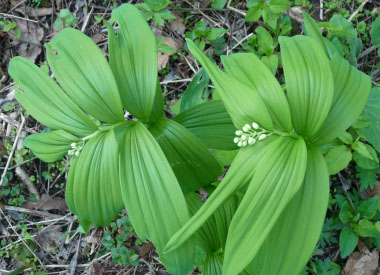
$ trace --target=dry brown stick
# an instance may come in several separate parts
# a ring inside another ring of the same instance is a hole
[[[13,119],[3,113],[0,113],[0,120],[2,120],[9,124],[10,124],[15,127],[19,129],[20,127],[20,123]],[[32,133],[32,134],[37,133],[35,130],[30,129],[26,129],[27,132]]]
[[[14,211],[15,211],[36,216],[37,216],[49,218],[53,218],[55,219],[64,217],[59,215],[53,214],[46,212],[35,210],[19,207],[12,206],[8,205],[5,205],[4,208],[5,210]]]
[[[354,17],[360,10],[361,9],[366,5],[369,0],[364,0],[360,5],[351,15],[348,20],[350,23]]]
[[[14,142],[11,152],[9,156],[4,170],[2,176],[0,180],[0,186],[2,186],[2,184],[8,169],[14,153],[17,147],[18,140],[22,131],[22,129],[25,123],[25,117],[22,115],[21,114],[22,120],[22,121],[20,125],[19,129]]]

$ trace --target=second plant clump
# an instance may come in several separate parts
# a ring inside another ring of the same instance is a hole
[[[305,23],[308,36],[279,37],[285,78],[285,93],[271,71],[253,54],[234,54],[222,57],[225,73],[209,60],[192,41],[187,40],[189,49],[203,66],[213,82],[222,100],[202,103],[188,108],[172,120],[164,118],[162,93],[157,78],[157,55],[154,35],[135,6],[125,4],[113,11],[109,27],[109,64],[100,49],[86,36],[75,29],[64,29],[46,46],[49,65],[62,89],[43,71],[25,59],[17,57],[10,62],[9,73],[15,81],[16,98],[33,117],[54,131],[29,136],[24,143],[42,160],[52,162],[69,153],[71,160],[66,189],[66,200],[71,211],[77,215],[82,226],[88,230],[90,225],[106,226],[116,217],[124,206],[139,238],[152,240],[166,268],[173,274],[186,274],[195,267],[195,246],[201,247],[204,255],[200,264],[204,274],[297,274],[302,270],[312,253],[319,238],[327,208],[329,193],[328,174],[325,161],[318,147],[331,141],[347,129],[358,117],[365,105],[371,85],[370,78],[356,69],[341,57],[327,40],[323,38],[316,23],[305,13]],[[212,183],[222,172],[222,168],[208,149],[237,149],[241,147],[228,172],[204,204],[194,192]],[[213,131],[223,132],[227,127],[232,132],[212,140]],[[124,117],[124,108],[135,118],[127,121]],[[116,32],[112,24],[119,26]]]

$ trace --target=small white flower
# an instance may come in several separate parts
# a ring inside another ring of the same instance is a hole
[[[243,141],[247,139],[247,136],[246,135],[242,135],[241,138]]]
[[[249,137],[248,140],[248,144],[251,145],[256,143],[256,139],[252,138],[254,137]]]
[[[241,141],[239,141],[237,145],[239,146],[237,147],[242,147],[243,146],[243,142]]]
[[[243,128],[243,131],[248,132],[250,129],[251,131],[251,126],[249,124],[245,124]]]
[[[240,136],[244,133],[240,130],[238,130],[234,133],[238,136]]]
[[[71,143],[71,146],[73,149],[76,148],[76,143]]]
[[[258,129],[259,127],[260,126],[256,123],[254,122],[253,121],[252,126],[254,129]]]
[[[73,155],[74,154],[74,150],[69,150],[68,153],[68,155]]]
[[[78,151],[76,151],[75,153],[75,157],[76,155],[78,157],[80,152]]]
[[[242,146],[243,144],[243,147],[247,146],[247,141],[243,141]]]
[[[263,140],[268,136],[266,134],[262,134],[259,136],[259,140]]]
[[[240,139],[236,137],[235,137],[233,141],[235,142],[233,143],[238,143]]]

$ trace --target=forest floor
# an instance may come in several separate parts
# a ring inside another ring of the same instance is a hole
[[[149,242],[143,242],[136,236],[125,211],[107,228],[91,228],[87,234],[82,231],[75,215],[70,212],[65,201],[65,186],[69,162],[67,158],[57,162],[47,164],[35,157],[32,152],[23,146],[23,140],[28,135],[41,132],[44,127],[27,114],[15,98],[14,84],[7,71],[10,59],[15,56],[23,56],[40,66],[47,66],[44,44],[50,41],[63,27],[74,27],[89,36],[107,54],[107,22],[113,9],[125,2],[118,0],[0,0],[0,173],[3,183],[0,187],[0,274],[168,274],[160,262],[153,245]],[[167,116],[174,116],[178,109],[178,100],[186,89],[189,83],[199,70],[198,65],[185,46],[185,38],[190,38],[206,50],[218,63],[220,55],[241,51],[252,52],[261,57],[267,57],[268,66],[277,73],[278,79],[282,77],[281,63],[278,57],[279,48],[277,40],[278,36],[302,34],[302,10],[308,11],[318,22],[328,22],[338,13],[347,20],[324,25],[325,34],[343,33],[338,39],[343,51],[360,51],[354,54],[357,67],[372,77],[373,86],[379,86],[380,74],[378,44],[373,43],[374,37],[370,35],[371,28],[380,11],[380,1],[343,1],[295,0],[291,7],[275,15],[275,21],[258,16],[257,20],[248,6],[256,1],[185,0],[172,2],[160,11],[150,11],[154,19],[149,21],[156,36],[172,49],[163,48],[159,55],[159,76],[164,92]],[[342,257],[340,252],[339,235],[344,225],[339,219],[344,199],[355,205],[380,194],[380,188],[377,184],[377,172],[372,169],[371,188],[361,188],[356,162],[352,161],[344,170],[331,179],[332,193],[328,215],[318,248],[308,266],[307,274],[338,274],[344,270],[345,274],[375,274],[378,270],[379,257],[376,240],[360,236],[358,245],[349,256]],[[353,29],[361,42],[360,49],[351,45],[344,36]],[[355,267],[361,264],[365,273],[355,273]],[[269,37],[256,29],[261,26],[268,30]],[[128,1],[141,4],[145,1]],[[352,21],[352,26],[344,23]]]

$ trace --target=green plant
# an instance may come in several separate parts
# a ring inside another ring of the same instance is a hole
[[[120,218],[116,222],[112,222],[110,225],[111,230],[105,230],[103,235],[102,242],[106,250],[111,252],[112,261],[120,265],[133,265],[137,266],[139,262],[138,260],[138,256],[133,249],[129,249],[124,245],[130,235],[134,232],[128,217],[126,216]],[[117,237],[113,237],[114,234]]]
[[[364,108],[371,88],[371,79],[345,61],[331,43],[323,37],[317,24],[305,12],[304,16],[307,36],[279,37],[284,72],[287,97],[276,79],[263,63],[253,54],[236,54],[221,57],[226,73],[222,71],[206,57],[192,41],[187,40],[189,49],[203,66],[216,87],[238,131],[235,141],[242,147],[233,162],[226,176],[209,198],[192,218],[171,239],[167,244],[166,251],[173,251],[196,232],[199,228],[221,204],[233,194],[241,190],[245,192],[244,196],[231,221],[224,251],[223,274],[238,274],[248,267],[250,273],[273,274],[297,274],[302,271],[314,249],[321,232],[329,200],[329,181],[326,163],[318,147],[332,141],[353,124]]]
[[[208,41],[214,49],[216,54],[219,55],[223,54],[223,52],[225,41],[223,37],[224,34],[227,33],[227,30],[223,28],[208,28],[206,24],[202,21],[198,21],[192,30],[185,33],[185,37],[194,41],[195,44],[203,51],[206,45],[206,41]]]
[[[56,20],[54,21],[53,28],[56,30],[63,28],[70,27],[74,26],[78,21],[78,18],[72,14],[70,12],[68,9],[61,9]]]
[[[146,20],[152,20],[154,25],[164,26],[165,20],[169,20],[168,21],[172,20],[176,18],[167,7],[170,3],[170,1],[168,0],[145,0],[144,3],[138,4],[136,4],[136,7],[138,7]]]
[[[164,264],[169,271],[176,274],[187,274],[194,266],[194,244],[190,241],[174,253],[163,254],[163,249],[169,239],[190,217],[184,195],[196,190],[214,181],[222,172],[222,168],[203,143],[210,135],[210,131],[229,128],[233,135],[234,127],[221,101],[206,102],[190,108],[180,114],[177,122],[163,117],[163,99],[157,76],[157,54],[155,37],[139,11],[133,5],[125,4],[114,10],[108,28],[110,65],[100,50],[91,39],[79,31],[69,28],[63,29],[46,47],[48,62],[60,86],[55,83],[45,72],[24,58],[16,57],[10,61],[9,72],[15,82],[16,98],[34,118],[53,130],[27,137],[24,144],[41,159],[48,162],[54,162],[69,153],[70,165],[66,187],[66,201],[71,211],[77,215],[83,228],[86,232],[90,225],[107,226],[118,214],[124,205],[136,232],[142,240],[149,239],[153,242]],[[230,145],[230,135],[207,142],[209,148],[223,148],[224,144]],[[125,121],[123,109],[129,110]],[[118,25],[117,31],[113,29],[113,24]]]
[[[264,21],[267,25],[273,29],[276,29],[278,20],[282,13],[290,7],[292,3],[287,0],[249,0],[247,4],[248,10],[247,15],[246,13],[245,21],[250,22],[254,22],[258,20],[262,17]]]

